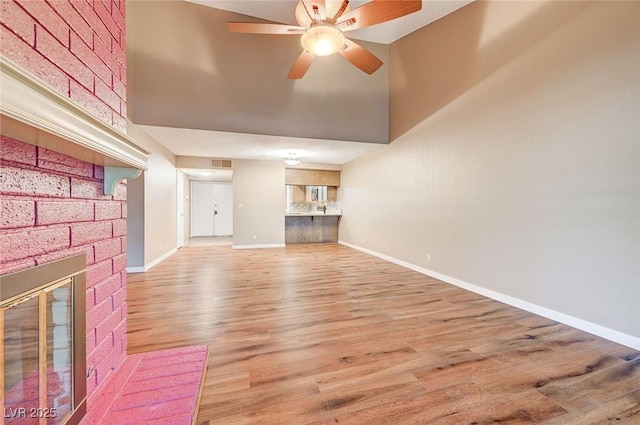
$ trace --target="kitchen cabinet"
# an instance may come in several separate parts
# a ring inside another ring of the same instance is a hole
[[[329,201],[336,202],[337,200],[337,190],[338,188],[334,186],[329,186],[327,189],[327,200]]]
[[[306,191],[305,186],[299,185],[293,185],[291,191],[292,189],[291,196],[291,200],[294,202],[305,202],[306,198]]]
[[[334,243],[338,241],[338,225],[342,214],[337,212],[330,213],[311,212],[307,213],[294,213],[286,214],[285,219],[285,243],[289,244],[308,243],[327,243],[332,242]]]
[[[285,184],[289,185],[308,186],[340,186],[340,171],[316,170],[309,170],[285,168]]]

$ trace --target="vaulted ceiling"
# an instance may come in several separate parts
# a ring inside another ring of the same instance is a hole
[[[308,162],[342,164],[389,142],[388,116],[389,100],[389,43],[469,3],[465,1],[424,1],[422,11],[396,20],[349,33],[351,37],[386,63],[369,77],[338,55],[317,58],[302,80],[288,80],[289,69],[302,50],[298,35],[266,35],[229,33],[224,25],[226,21],[258,21],[262,19],[293,24],[296,0],[264,0],[248,1],[194,0],[188,1],[137,1],[127,3],[128,106],[130,118],[176,155],[258,159],[279,159],[292,152]],[[352,9],[364,3],[353,1]]]

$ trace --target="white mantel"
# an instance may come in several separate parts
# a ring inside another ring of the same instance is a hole
[[[0,129],[3,135],[64,154],[105,167],[105,181],[136,176],[147,169],[147,162],[150,152],[146,147],[97,118],[64,96],[54,90],[8,59],[0,55]],[[105,194],[110,190],[105,183]]]

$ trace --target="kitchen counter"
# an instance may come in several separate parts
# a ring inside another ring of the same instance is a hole
[[[341,216],[343,211],[339,210],[327,210],[325,213],[321,210],[317,210],[315,211],[286,211],[285,214],[286,217],[312,216]]]
[[[316,211],[287,211],[285,214],[285,243],[313,243],[334,242],[338,242],[338,224],[342,214],[342,210],[327,210],[326,213],[321,210]]]

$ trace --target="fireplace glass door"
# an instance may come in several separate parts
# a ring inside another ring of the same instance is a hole
[[[67,277],[44,285],[40,285],[0,302],[0,323],[1,327],[0,364],[2,368],[2,378],[0,382],[2,415],[0,425],[64,425],[75,423],[76,409],[81,403],[84,407],[85,397],[73,385],[85,376],[73,365],[78,355],[77,345],[84,345],[84,320],[81,321],[82,331],[78,333],[74,300],[78,299],[74,277]],[[6,294],[4,276],[2,294]],[[85,364],[84,358],[80,363]]]

